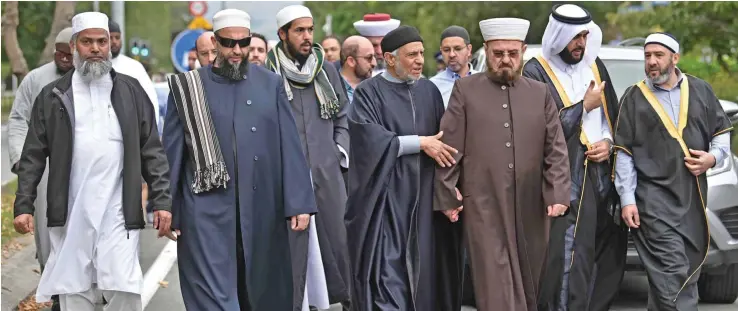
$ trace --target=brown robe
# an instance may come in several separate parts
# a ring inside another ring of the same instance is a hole
[[[508,86],[495,82],[483,72],[456,81],[447,110],[441,121],[442,140],[459,151],[456,155],[457,164],[451,167],[437,167],[434,200],[434,210],[448,210],[462,205],[457,199],[454,187],[458,187],[463,196],[463,209],[462,216],[478,311],[508,310],[536,311],[540,279],[544,268],[548,246],[550,221],[546,210],[547,206],[555,204],[569,205],[570,175],[567,147],[554,100],[545,84],[523,77]]]

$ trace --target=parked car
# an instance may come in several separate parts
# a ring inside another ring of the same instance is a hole
[[[707,259],[702,269],[698,284],[698,288],[701,302],[733,304],[738,297],[738,156],[733,155],[707,172],[708,189],[707,208],[706,212],[710,230],[711,244]],[[642,47],[612,46],[603,46],[600,51],[600,58],[607,68],[617,95],[621,97],[626,89],[644,78],[644,55]],[[631,240],[629,239],[626,271],[637,271],[644,269]],[[721,99],[720,103],[733,124],[738,128],[738,104]],[[472,64],[475,70],[482,72],[487,70],[486,56],[483,49],[479,49],[473,56]],[[541,53],[541,45],[529,45],[523,57],[525,62]],[[465,290],[465,303],[473,299],[473,295]],[[469,283],[464,288],[471,288]]]

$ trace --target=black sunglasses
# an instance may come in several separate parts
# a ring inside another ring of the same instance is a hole
[[[242,48],[247,48],[250,44],[251,38],[250,36],[239,40],[228,38],[217,36],[215,36],[218,42],[224,47],[228,48],[232,48],[236,46],[237,45]]]

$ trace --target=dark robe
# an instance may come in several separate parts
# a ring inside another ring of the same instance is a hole
[[[346,234],[343,220],[347,197],[346,187],[340,162],[344,155],[338,150],[338,144],[348,153],[350,148],[346,113],[349,105],[345,89],[341,83],[342,79],[332,64],[325,62],[323,67],[340,103],[340,111],[333,119],[322,119],[314,82],[307,85],[298,85],[289,81],[294,98],[289,103],[296,122],[302,149],[310,167],[319,214],[315,218],[315,222],[325,274],[330,302],[335,303],[349,301],[349,284],[350,273],[348,257],[346,251]],[[294,263],[296,267],[307,266],[307,261],[300,259]],[[296,286],[300,286],[305,281],[295,279]]]
[[[582,139],[583,101],[572,103],[561,86],[553,71],[549,72],[539,58],[533,58],[524,65],[523,75],[546,84],[554,97],[567,143],[572,181],[570,213],[565,217],[556,218],[552,223],[546,272],[541,286],[540,311],[565,309],[575,311],[607,311],[618,292],[624,274],[627,249],[627,229],[623,224],[614,222],[620,218],[615,210],[619,200],[612,181],[613,155],[606,162],[598,163],[587,160],[585,154],[589,147],[581,141],[591,144],[596,142]],[[606,68],[600,59],[596,58],[593,72],[597,83],[607,82],[602,99],[601,111],[605,116],[612,135],[618,112],[618,98]]]
[[[163,140],[171,168],[171,190],[173,198],[173,228],[182,230],[178,242],[178,261],[183,299],[187,310],[228,311],[239,311],[239,296],[247,298],[251,305],[245,310],[301,310],[306,270],[293,271],[291,257],[307,258],[308,230],[294,233],[302,251],[299,255],[290,251],[288,236],[288,224],[292,215],[317,213],[307,162],[301,150],[299,137],[281,79],[261,66],[249,65],[247,79],[235,83],[214,74],[209,66],[199,69],[205,94],[230,179],[225,188],[217,188],[204,193],[194,194],[191,189],[193,170],[185,144],[184,127],[170,93]],[[304,281],[297,294],[301,299],[293,299],[293,274]],[[247,292],[237,292],[237,283],[244,282]],[[244,268],[239,267],[242,260]]]
[[[631,156],[637,177],[635,197],[641,224],[638,229],[631,229],[635,246],[648,275],[649,283],[649,310],[697,310],[698,295],[697,284],[701,267],[709,249],[710,239],[705,206],[708,195],[707,178],[705,174],[695,177],[686,167],[684,157],[691,156],[688,149],[708,151],[713,137],[729,131],[732,127],[710,85],[695,77],[685,75],[681,85],[681,102],[677,126],[673,123],[646,85],[646,93],[636,85],[627,89],[621,101],[621,108],[615,138],[618,153],[625,152]],[[651,101],[646,95],[653,96]]]
[[[380,75],[363,82],[356,88],[349,114],[349,131],[352,143],[349,177],[349,199],[345,216],[353,277],[352,282],[352,310],[359,311],[392,310],[415,311],[442,310],[460,310],[462,264],[461,226],[450,223],[442,213],[434,213],[432,207],[435,161],[423,152],[398,157],[399,145],[398,136],[410,135],[429,136],[437,134],[444,109],[441,94],[429,80],[422,79],[411,85],[391,82]]]

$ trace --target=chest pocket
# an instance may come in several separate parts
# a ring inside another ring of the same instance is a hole
[[[122,143],[123,140],[122,137],[121,127],[116,114],[112,106],[113,105],[108,104],[107,113],[107,121],[106,128],[108,140]]]

